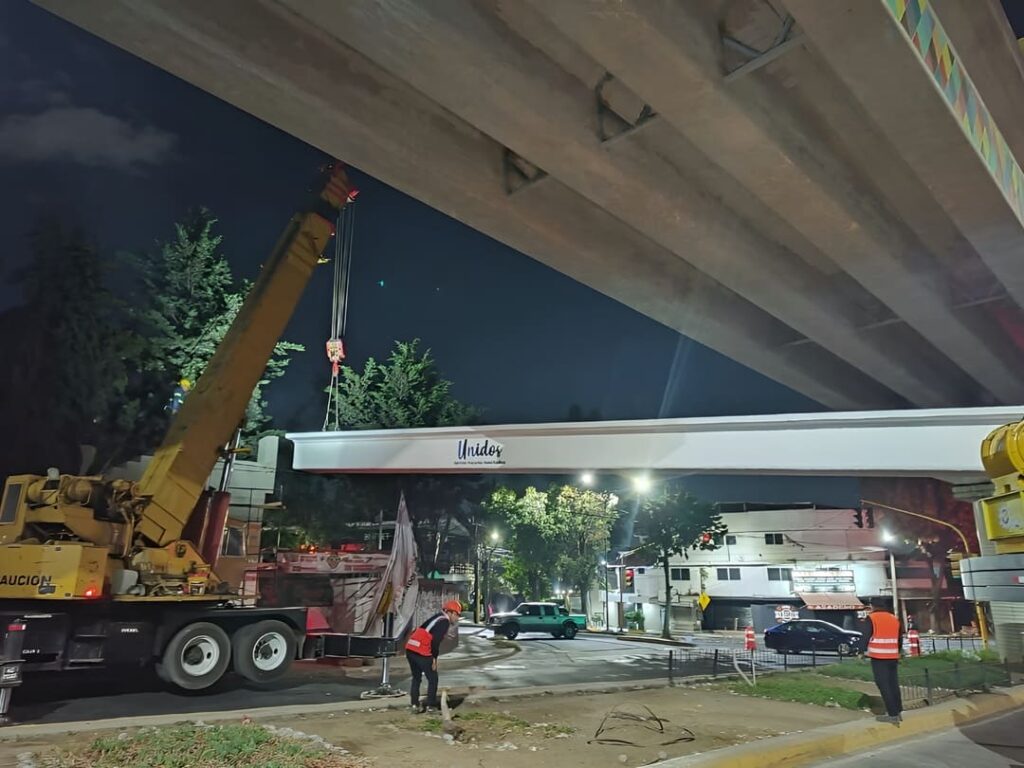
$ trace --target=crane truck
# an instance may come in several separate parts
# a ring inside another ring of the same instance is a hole
[[[308,210],[293,217],[201,377],[173,417],[164,440],[138,481],[66,474],[52,468],[46,475],[18,475],[7,478],[0,501],[0,669],[0,717],[6,715],[12,687],[21,682],[22,671],[61,671],[102,667],[128,671],[154,665],[161,679],[181,689],[202,690],[215,684],[229,668],[250,681],[265,682],[284,674],[305,643],[306,609],[244,606],[214,571],[229,500],[223,483],[219,492],[207,492],[207,481],[219,457],[232,453],[233,438],[252,394],[303,291],[333,235],[337,214],[355,195],[340,164],[325,169],[326,180]]]

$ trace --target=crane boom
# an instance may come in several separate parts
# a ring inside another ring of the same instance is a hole
[[[251,397],[318,262],[334,233],[334,217],[354,194],[340,163],[333,168],[328,181],[310,211],[294,216],[262,270],[228,332],[172,422],[166,436],[138,484],[137,493],[146,500],[135,532],[159,547],[179,539],[223,448],[241,421]]]

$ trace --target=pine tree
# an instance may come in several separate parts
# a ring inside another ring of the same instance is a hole
[[[80,232],[71,231],[55,220],[43,220],[31,233],[31,259],[28,265],[13,276],[22,288],[24,304],[5,313],[4,331],[7,360],[0,383],[5,434],[18,435],[17,451],[2,462],[11,471],[42,472],[49,465],[59,466],[63,471],[78,472],[80,462],[79,445],[100,443],[115,426],[117,407],[128,385],[132,340],[119,325],[120,304],[111,290],[99,254]]]

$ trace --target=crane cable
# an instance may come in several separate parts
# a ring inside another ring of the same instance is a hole
[[[338,213],[334,243],[334,271],[330,337],[326,343],[326,352],[332,368],[323,431],[337,431],[341,428],[340,409],[340,389],[339,380],[341,364],[345,358],[344,337],[347,323],[349,290],[351,274],[351,259],[354,234],[354,206],[351,199]]]

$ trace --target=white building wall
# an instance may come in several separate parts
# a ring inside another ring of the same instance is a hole
[[[670,576],[688,576],[672,580],[672,603],[682,615],[690,610],[702,588],[713,600],[720,599],[801,603],[791,581],[784,578],[788,570],[819,571],[829,570],[852,571],[857,596],[863,599],[892,594],[888,554],[882,542],[881,520],[875,520],[876,528],[856,528],[854,509],[804,509],[727,511],[722,516],[729,529],[718,549],[709,551],[697,550],[672,558]],[[629,611],[633,603],[654,604],[658,612],[665,603],[664,571],[658,566],[634,567],[634,591],[621,596]],[[905,596],[915,591],[920,595],[931,588],[926,574],[918,578],[899,578],[899,586]],[[613,625],[620,597],[616,589],[616,578],[613,573],[610,582],[611,617]],[[599,584],[591,600],[594,606],[602,606],[603,592]],[[918,565],[923,571],[924,564],[901,561],[900,567]]]

